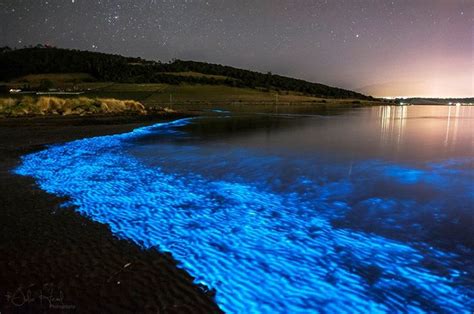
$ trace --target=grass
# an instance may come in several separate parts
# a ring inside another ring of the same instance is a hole
[[[49,74],[33,74],[20,77],[11,81],[5,84],[10,88],[24,88],[25,85],[32,89],[36,89],[40,87],[43,81],[48,81],[53,82],[53,88],[72,89],[78,86],[78,84],[88,82],[94,82],[95,80],[92,76],[86,73],[58,73],[60,74],[53,73]]]
[[[15,81],[27,80],[31,82],[40,82],[45,79],[51,80],[56,88],[84,91],[84,96],[94,99],[115,99],[125,101],[130,99],[139,102],[149,108],[172,108],[176,110],[208,110],[218,108],[226,110],[241,112],[292,112],[297,113],[301,112],[308,113],[318,111],[322,108],[348,108],[381,104],[376,102],[348,99],[324,99],[295,92],[245,88],[234,87],[226,85],[181,84],[177,85],[163,84],[133,84],[106,82],[94,82],[92,77],[83,73],[71,73],[69,74],[51,74],[29,75]],[[207,76],[209,75],[193,72],[178,72],[169,74],[187,76]],[[57,96],[66,99],[74,99],[78,96]],[[210,76],[216,79],[225,79],[225,76]],[[11,95],[11,97],[19,99],[23,95]]]
[[[260,90],[256,89],[231,87],[224,85],[210,85],[188,84],[173,85],[165,84],[134,84],[112,83],[100,83],[89,83],[79,84],[79,87],[86,91],[86,94],[91,97],[102,97],[122,99],[133,99],[141,102],[147,106],[178,105],[176,104],[189,105],[193,104],[223,105],[237,103],[275,103],[318,102],[322,101],[320,98],[292,93]]]
[[[225,76],[219,75],[215,75],[205,74],[197,72],[187,71],[189,72],[166,72],[163,74],[171,75],[189,77],[198,77],[209,78],[213,78],[217,80],[227,80],[225,79],[235,80],[235,79]]]
[[[152,103],[165,103],[170,101],[170,95],[172,95],[172,100],[175,102],[224,102],[229,103],[239,101],[252,101],[256,102],[261,101],[271,101],[275,99],[275,95],[271,93],[254,89],[233,87],[222,85],[198,85],[182,84],[180,85],[170,85],[160,93],[156,93],[147,99],[147,102]]]
[[[221,85],[190,85],[182,84],[180,85],[170,85],[160,90],[141,100],[144,105],[150,107],[163,106],[167,106],[177,110],[209,110],[218,108],[236,112],[266,112],[289,113],[309,113],[321,110],[327,108],[350,108],[377,104],[373,102],[350,99],[324,99],[295,93],[285,92],[269,91],[246,88],[240,88]]]
[[[98,94],[109,94],[116,93],[120,94],[127,93],[135,93],[141,96],[141,99],[147,104],[163,104],[170,103],[170,95],[172,103],[196,103],[200,102],[215,103],[250,102],[273,102],[277,101],[285,102],[320,101],[320,98],[292,93],[278,93],[275,91],[267,91],[255,89],[234,87],[223,85],[211,85],[189,84],[172,85],[164,84],[122,84],[116,83],[93,90]]]
[[[98,98],[94,99],[85,97],[68,98],[48,97],[24,97],[22,98],[0,98],[0,115],[7,116],[49,115],[78,115],[101,114],[133,113],[142,114],[146,113],[145,107],[139,102],[132,100],[102,99]]]
[[[168,84],[153,84],[149,83],[145,84],[137,84],[115,83],[109,83],[103,86],[96,84],[98,83],[94,83],[90,85],[93,87],[95,86],[98,91],[105,92],[160,92],[167,88]]]
[[[34,74],[28,75],[15,79],[14,82],[28,82],[33,84],[37,83],[39,84],[43,80],[50,80],[57,83],[66,83],[79,82],[96,81],[90,74],[84,73],[50,73],[48,74]]]

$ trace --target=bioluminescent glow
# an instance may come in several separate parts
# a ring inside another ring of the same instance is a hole
[[[472,158],[457,158],[415,166],[376,159],[355,160],[349,168],[336,160],[328,161],[314,154],[289,155],[271,150],[251,148],[223,141],[215,142],[197,141],[180,127],[197,121],[187,119],[142,128],[126,134],[91,138],[53,146],[43,151],[26,156],[16,172],[23,175],[33,176],[45,191],[70,198],[68,205],[74,205],[80,213],[110,226],[113,233],[147,248],[154,247],[173,254],[183,268],[195,277],[197,282],[217,290],[216,301],[223,310],[230,313],[293,313],[324,312],[336,313],[399,312],[437,312],[470,313],[473,307],[474,287],[472,280],[472,247],[460,240],[455,250],[444,246],[440,227],[456,218],[445,208],[453,208],[472,219],[472,203],[474,199]],[[143,141],[147,136],[161,136],[161,140]],[[415,196],[411,189],[416,187],[421,192]]]

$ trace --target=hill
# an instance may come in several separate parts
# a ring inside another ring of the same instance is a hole
[[[78,74],[80,78],[71,78],[70,82],[108,82],[134,84],[160,84],[175,85],[186,84],[215,85],[264,91],[283,91],[310,97],[370,100],[371,98],[359,93],[325,85],[268,73],[262,73],[226,66],[201,62],[177,60],[168,63],[94,52],[44,47],[26,48],[14,50],[6,47],[0,50],[0,81],[11,82],[30,81],[24,77],[39,74],[66,74],[65,79],[72,73]]]

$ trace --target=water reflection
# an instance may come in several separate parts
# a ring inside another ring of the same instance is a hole
[[[382,312],[445,312],[468,313],[473,308],[474,200],[473,113],[470,108],[424,107],[413,106],[363,109],[336,116],[290,117],[248,116],[185,120],[139,129],[127,134],[87,139],[52,147],[45,151],[26,156],[16,172],[35,177],[43,189],[53,193],[70,196],[80,212],[95,220],[109,224],[114,233],[146,247],[156,247],[171,252],[198,281],[217,290],[216,300],[225,311],[233,313]]]
[[[378,112],[380,120],[380,130],[381,140],[382,144],[387,145],[393,145],[395,140],[397,151],[398,151],[400,147],[400,143],[403,137],[403,133],[405,128],[407,116],[409,107],[405,106],[396,107],[386,106],[378,108],[379,112]]]
[[[386,147],[392,153],[396,152],[401,154],[395,154],[403,159],[408,156],[407,149],[416,149],[416,155],[414,154],[413,159],[436,158],[445,157],[452,153],[460,154],[464,156],[473,154],[473,131],[474,127],[473,112],[473,107],[469,106],[387,106],[373,109],[379,119],[379,132],[381,145]],[[464,143],[461,145],[457,145],[458,140]]]
[[[450,131],[452,134],[452,136],[450,140],[449,138],[446,141],[447,145],[449,142],[450,146],[456,146],[458,129],[458,122],[460,118],[460,111],[461,107],[456,105],[455,110],[455,115],[453,118],[451,115],[451,109],[452,107],[450,105],[449,109],[447,127],[447,137],[449,137],[449,135]],[[450,128],[451,120],[455,120],[453,122],[453,130],[450,130]]]

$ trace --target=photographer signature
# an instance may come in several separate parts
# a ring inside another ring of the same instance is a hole
[[[8,302],[17,307],[19,307],[30,304],[36,304],[45,305],[50,308],[65,309],[73,309],[76,307],[73,305],[64,305],[64,293],[60,290],[49,289],[49,293],[45,293],[41,288],[36,294],[30,289],[25,290],[20,286],[14,293],[8,292],[5,296]]]

